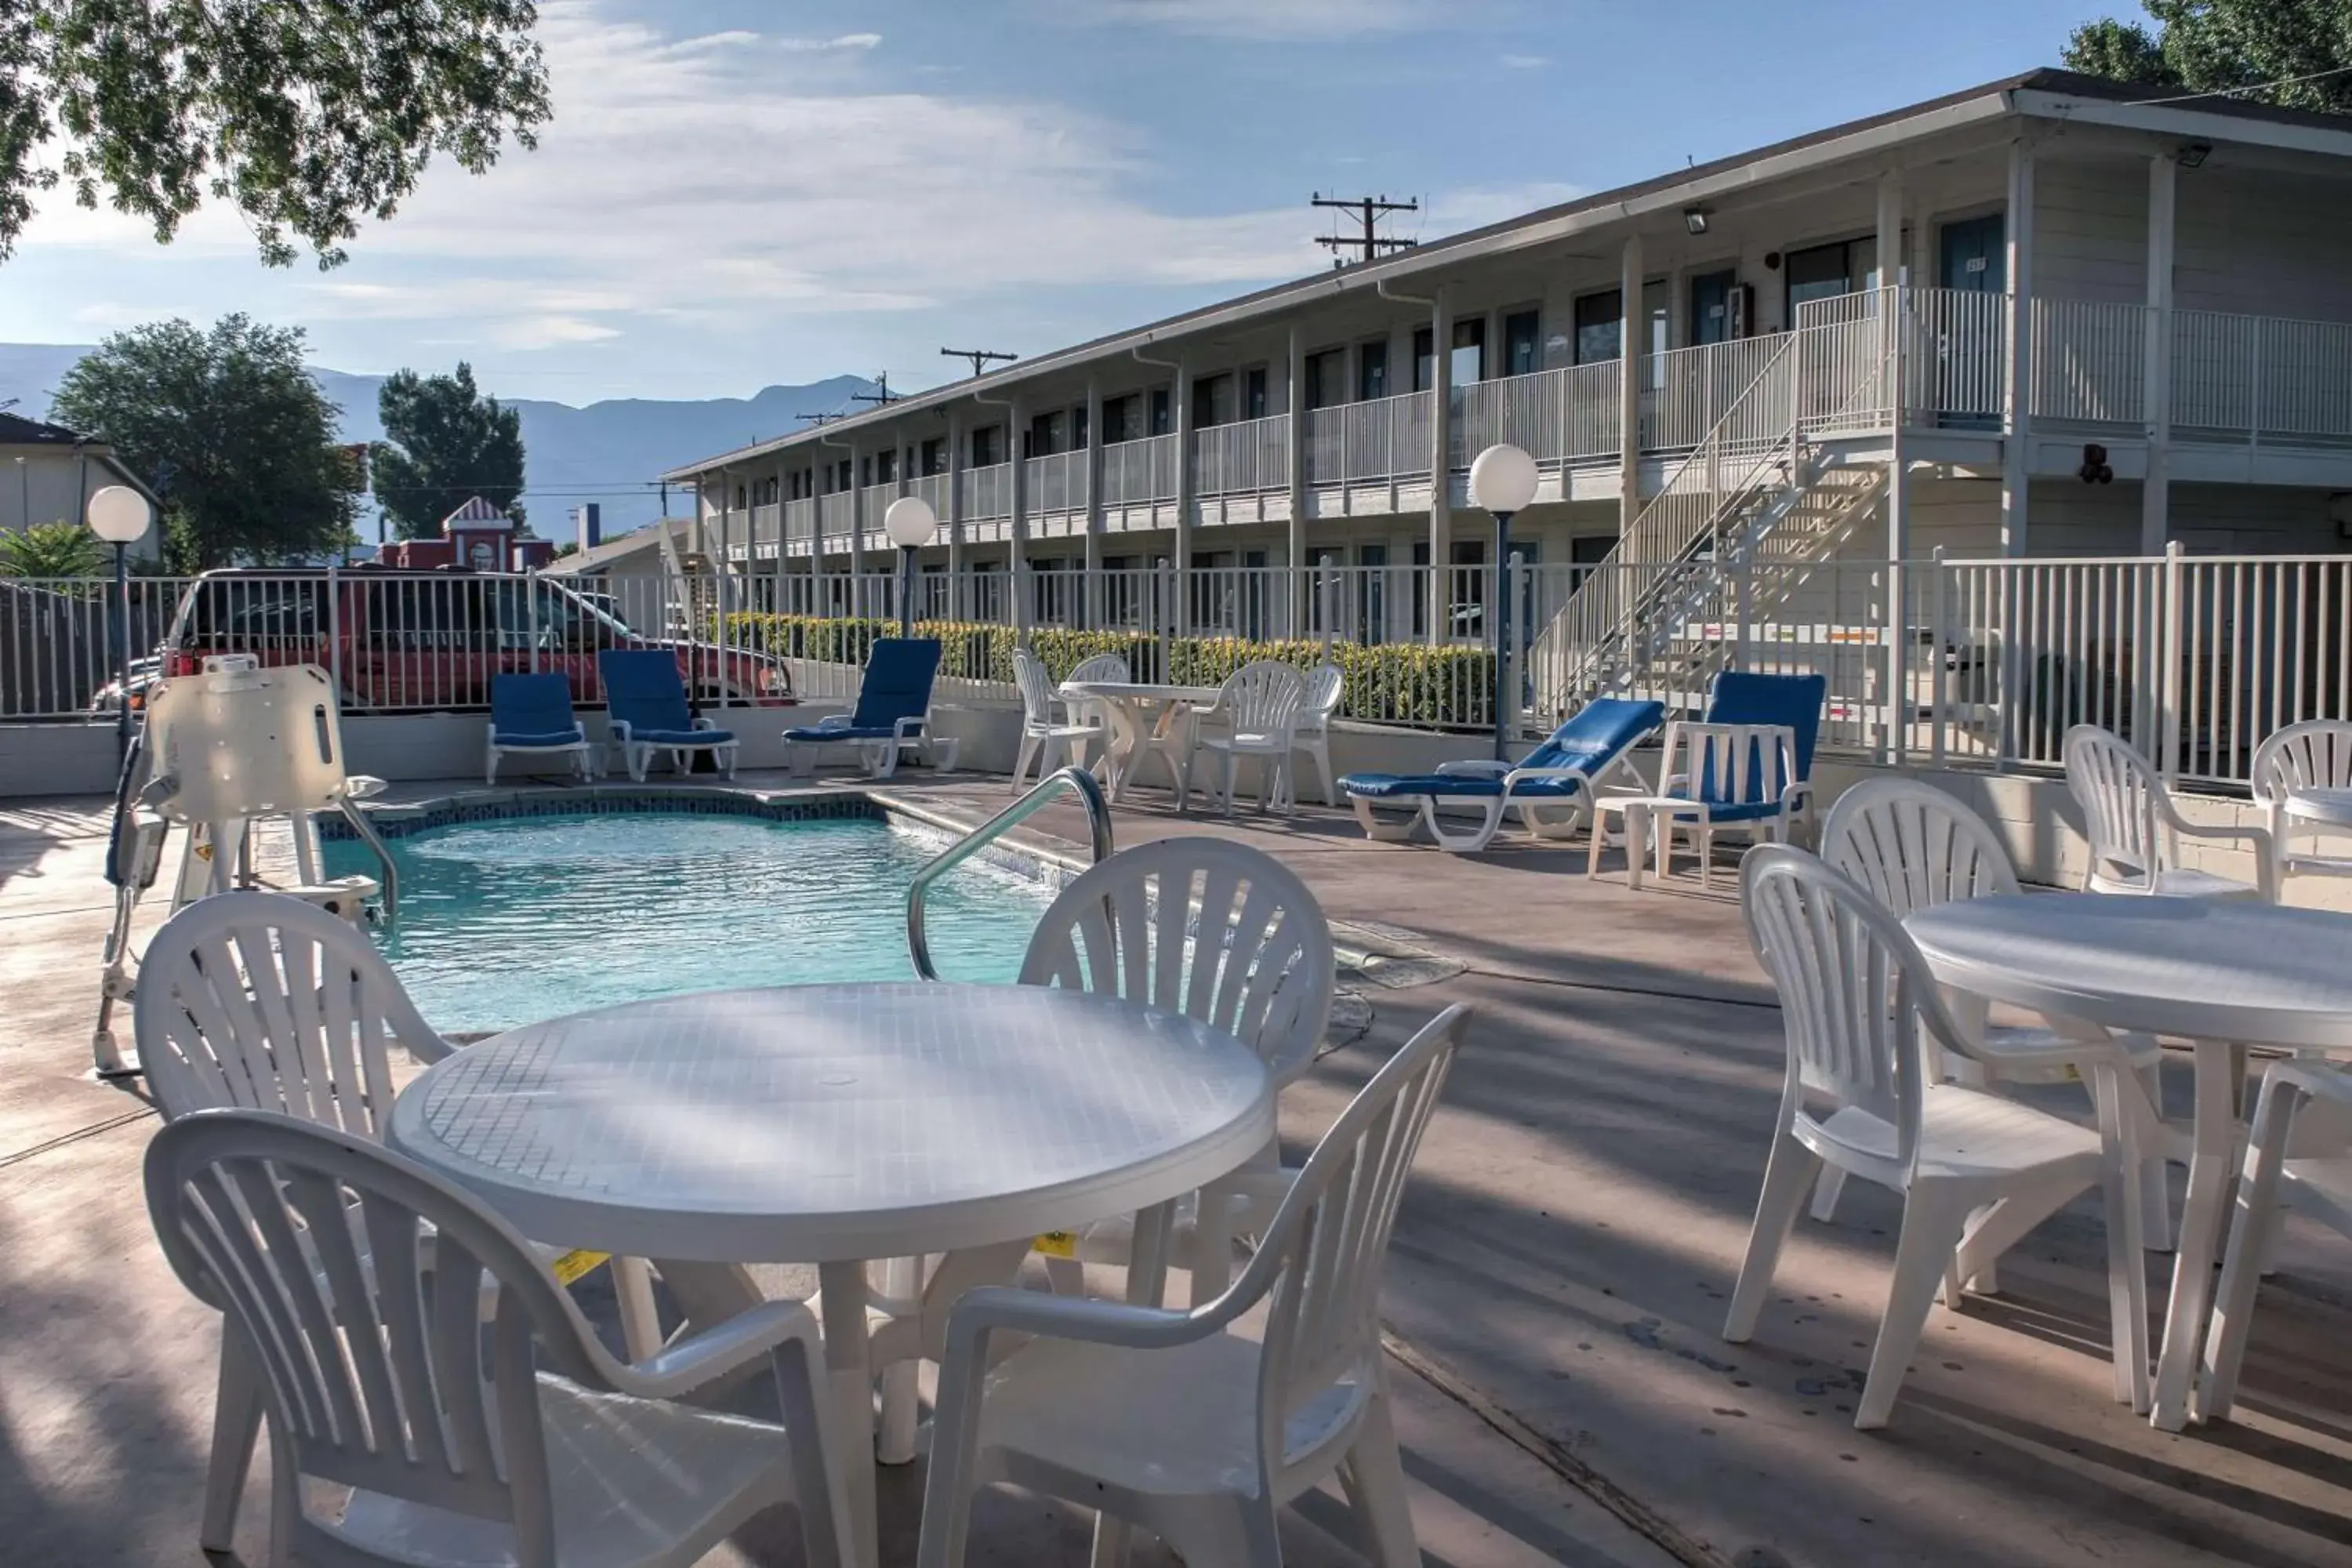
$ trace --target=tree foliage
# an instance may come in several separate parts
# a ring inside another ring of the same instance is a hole
[[[436,152],[478,174],[493,165],[509,134],[527,149],[551,111],[531,0],[0,0],[0,260],[5,259],[32,212],[32,194],[65,183],[84,207],[110,204],[150,221],[162,242],[207,197],[234,204],[255,232],[265,261],[286,266],[307,243],[325,267],[339,263],[362,218],[389,218]],[[61,142],[61,157],[48,163],[42,150]]]
[[[19,531],[0,533],[0,576],[28,578],[72,578],[96,575],[109,567],[110,549],[79,523],[60,521],[35,525]]]
[[[518,410],[478,395],[469,364],[460,362],[454,374],[422,377],[405,368],[388,377],[379,392],[379,415],[388,440],[373,447],[370,465],[374,490],[397,538],[438,537],[439,523],[470,498],[478,495],[522,520],[511,505],[524,487],[524,453]]]
[[[2198,93],[2260,87],[2244,97],[2283,107],[2352,115],[2352,0],[2142,0],[2157,28],[2153,34],[2138,23],[2106,17],[2077,27],[2063,56],[2068,68],[2104,77]]]
[[[305,366],[303,331],[267,326],[233,313],[205,331],[179,319],[114,333],[66,374],[53,401],[53,417],[110,442],[120,458],[163,499],[166,554],[178,570],[195,570],[233,563],[274,564],[339,552],[352,537],[349,462],[335,442],[337,410]]]

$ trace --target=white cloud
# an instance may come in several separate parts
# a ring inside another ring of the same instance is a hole
[[[1135,194],[1153,167],[1128,128],[1055,105],[886,89],[873,80],[874,34],[811,40],[732,30],[681,38],[610,15],[598,0],[546,0],[539,32],[550,62],[556,113],[535,153],[513,149],[480,179],[437,163],[393,221],[365,226],[342,270],[276,276],[308,321],[362,325],[368,342],[467,341],[526,353],[639,334],[664,354],[687,342],[773,341],[838,327],[844,315],[947,310],[1021,291],[1128,286],[1229,291],[1327,268],[1303,208],[1172,215]],[[253,239],[233,209],[205,208],[169,252],[158,253],[143,224],[51,201],[26,243],[147,258],[226,256],[251,268]],[[1430,236],[1476,226],[1573,194],[1562,186],[1453,192],[1419,220]],[[1294,21],[1323,12],[1403,12],[1420,0],[1366,0],[1343,5],[1282,0]],[[85,306],[93,328],[152,318],[154,306]],[[1154,11],[1217,12],[1223,0],[1136,0]],[[242,304],[242,286],[212,309]]]
[[[1517,53],[1506,53],[1500,57],[1500,62],[1506,68],[1519,69],[1535,69],[1543,68],[1550,63],[1548,57],[1538,55]]]

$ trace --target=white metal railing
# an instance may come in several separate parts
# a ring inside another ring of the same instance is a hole
[[[2172,342],[2172,427],[2182,439],[2294,445],[2352,443],[2352,324],[2183,310],[2175,312]]]
[[[1544,465],[1557,467],[1617,455],[1622,407],[1622,361],[1611,360],[1471,384],[1454,390],[1454,428],[1452,439],[1453,467],[1463,468],[1480,451],[1499,442],[1519,446]]]
[[[821,534],[826,540],[845,540],[853,531],[854,498],[851,491],[842,490],[817,497],[817,512]]]
[[[973,521],[988,521],[1009,518],[1012,512],[1013,468],[1009,462],[967,469],[964,474],[964,518]]]
[[[751,514],[751,540],[756,543],[772,543],[778,539],[781,518],[781,506],[772,502],[753,506]]]
[[[1793,369],[1794,414],[1797,429],[1808,434],[1879,429],[1893,422],[1895,391],[1891,377],[1904,290],[1881,288],[1802,302],[1798,306]],[[1748,433],[1726,432],[1735,441]]]
[[[950,488],[951,476],[944,471],[937,474],[911,477],[907,485],[906,494],[923,500],[930,508],[935,517],[943,527],[950,515]]]
[[[1106,445],[1102,453],[1103,500],[1107,505],[1128,506],[1174,500],[1178,495],[1180,450],[1175,435],[1171,434]]]
[[[816,503],[814,497],[802,497],[782,503],[785,535],[789,541],[804,542],[814,538],[815,525]]]
[[[2076,425],[2140,426],[2147,419],[2146,377],[2151,310],[2145,305],[2038,298],[2031,300],[2032,412],[2036,419]]]
[[[1195,430],[1192,436],[1196,494],[1205,497],[1281,490],[1288,485],[1290,424],[1288,416],[1279,415]]]
[[[1026,459],[1027,509],[1033,518],[1045,514],[1083,512],[1087,509],[1089,453],[1084,448]]]
[[[1420,392],[1318,409],[1310,414],[1307,443],[1308,482],[1318,486],[1427,477],[1431,471],[1433,395]]]
[[[1910,287],[1905,289],[1904,401],[1915,422],[1982,424],[2001,419],[2005,402],[2009,331],[2008,297],[2000,293]]]
[[[1736,405],[1742,407],[1749,427],[1731,434],[1735,440],[1762,444],[1785,437],[1789,426],[1789,411],[1769,399],[1745,397],[1780,352],[1776,338],[1758,337],[1679,349],[1649,357],[1643,447],[1656,450],[1690,449],[1705,440]]]

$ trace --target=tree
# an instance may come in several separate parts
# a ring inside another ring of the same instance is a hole
[[[304,332],[270,327],[233,313],[206,331],[179,319],[114,333],[66,374],[53,401],[53,417],[110,442],[118,457],[163,498],[165,552],[177,570],[199,570],[229,563],[275,564],[338,552],[352,539],[349,458],[335,443],[336,409],[303,364]]]
[[[2076,28],[2063,54],[2068,68],[2117,79],[2197,92],[2260,88],[2242,96],[2283,107],[2352,115],[2352,0],[2142,0],[2158,30],[2153,36],[2138,24],[2107,17]]]
[[[88,529],[77,523],[58,521],[32,526],[16,532],[0,533],[0,576],[32,578],[70,578],[93,576],[107,569],[110,559],[109,549]]]
[[[372,448],[370,465],[375,494],[398,539],[437,537],[439,523],[471,497],[479,496],[512,514],[520,527],[523,514],[511,504],[524,488],[524,457],[519,410],[478,395],[469,364],[460,362],[454,374],[422,377],[405,368],[388,377],[379,392],[379,415],[388,440]]]
[[[208,196],[234,204],[256,233],[265,262],[287,266],[306,242],[325,267],[340,262],[362,217],[389,218],[436,152],[478,174],[493,165],[509,133],[528,149],[551,110],[533,0],[435,0],[434,5],[351,0],[0,0],[0,260],[5,259],[32,212],[32,194],[65,182],[86,208],[100,201],[150,220],[161,243]],[[38,155],[62,134],[63,154],[53,167]]]

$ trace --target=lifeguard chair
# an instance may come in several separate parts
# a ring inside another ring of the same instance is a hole
[[[354,921],[364,921],[373,901],[396,902],[396,879],[388,853],[355,803],[382,791],[383,780],[346,773],[331,679],[312,664],[262,668],[250,654],[207,657],[199,674],[166,679],[150,694],[144,731],[124,768],[106,872],[117,890],[116,918],[107,943],[100,1016],[92,1044],[100,1076],[130,1073],[110,1027],[112,1006],[133,993],[130,928],[141,898],[158,879],[170,831],[181,828],[183,845],[171,908],[235,888],[260,886],[312,902]],[[375,852],[383,876],[325,876],[316,818],[327,811],[340,814]],[[263,884],[253,863],[253,826],[281,818],[290,833],[294,865],[292,881]]]

